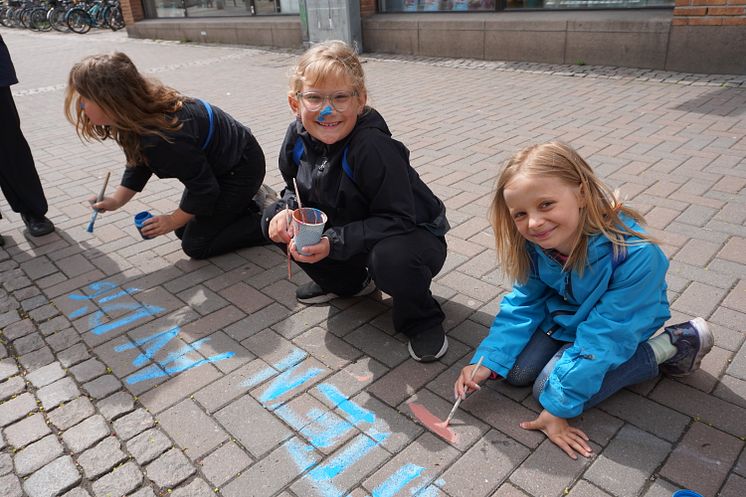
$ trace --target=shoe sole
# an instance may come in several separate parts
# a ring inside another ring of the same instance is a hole
[[[700,347],[695,357],[691,371],[695,371],[700,368],[701,362],[705,355],[710,352],[714,344],[714,338],[707,324],[703,318],[698,317],[690,321],[690,322],[697,331],[700,342]]]
[[[320,304],[330,302],[330,301],[341,297],[334,293],[329,293],[307,298],[302,298],[296,297],[296,301],[306,304]],[[365,287],[357,293],[346,298],[352,298],[365,296],[373,293],[376,289],[375,283],[371,280],[366,287]]]
[[[433,362],[437,360],[441,357],[447,352],[449,344],[448,341],[447,336],[444,336],[444,342],[440,350],[433,356],[427,356],[424,358],[417,356],[413,350],[410,343],[407,345],[410,356],[416,361],[425,363],[429,362]]]

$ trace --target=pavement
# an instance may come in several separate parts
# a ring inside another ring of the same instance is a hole
[[[294,300],[294,288],[307,280],[297,268],[289,281],[282,252],[271,247],[250,248],[205,261],[187,259],[173,235],[142,241],[131,220],[140,211],[170,212],[180,200],[179,182],[155,179],[121,211],[99,215],[93,235],[84,231],[91,214],[86,199],[97,193],[108,170],[116,184],[125,162],[115,143],[82,143],[63,116],[64,87],[70,66],[85,55],[116,50],[128,52],[140,68],[185,93],[210,100],[251,127],[268,157],[268,184],[281,186],[275,158],[291,114],[286,104],[287,73],[298,53],[129,39],[122,33],[98,32],[83,36],[2,29],[22,82],[12,88],[25,133],[33,151],[57,231],[40,239],[27,236],[19,216],[0,197],[0,231],[7,241],[0,253],[0,496],[135,497],[361,496],[490,497],[667,497],[684,487],[708,497],[746,496],[746,346],[746,95],[742,77],[716,77],[624,69],[365,56],[372,104],[385,116],[396,138],[409,146],[413,166],[447,205],[451,229],[447,263],[431,287],[446,311],[450,350],[439,362],[423,365],[409,359],[403,338],[393,332],[387,295],[341,300],[325,306],[302,306]],[[509,286],[498,269],[486,213],[498,167],[521,146],[557,138],[575,145],[603,177],[643,213],[672,261],[668,279],[673,324],[699,315],[709,320],[716,344],[698,372],[682,380],[661,378],[624,390],[572,422],[589,434],[596,455],[572,461],[540,433],[521,430],[517,423],[534,417],[540,408],[528,390],[494,382],[464,401],[452,424],[455,435],[448,442],[422,427],[412,410],[444,419],[452,404],[452,382],[488,329]]]

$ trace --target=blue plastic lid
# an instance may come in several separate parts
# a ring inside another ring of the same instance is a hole
[[[703,497],[702,495],[698,493],[691,490],[683,489],[675,492],[672,497]]]

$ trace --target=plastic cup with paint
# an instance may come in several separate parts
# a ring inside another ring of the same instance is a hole
[[[691,490],[683,489],[675,492],[672,497],[703,497],[702,495]]]
[[[148,211],[144,211],[137,213],[134,217],[134,223],[136,227],[140,233],[143,239],[149,239],[153,237],[148,237],[142,234],[142,228],[146,220],[151,218],[154,216]]]
[[[293,211],[293,216],[294,238],[297,251],[302,254],[306,255],[303,251],[304,247],[317,244],[320,240],[323,233],[327,218],[326,214],[319,209],[311,208],[300,208]]]

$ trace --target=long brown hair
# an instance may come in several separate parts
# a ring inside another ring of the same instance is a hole
[[[601,181],[583,158],[572,147],[560,142],[550,142],[524,148],[510,159],[499,174],[495,193],[491,203],[489,217],[494,233],[498,260],[504,273],[514,282],[525,282],[530,275],[531,263],[527,246],[528,242],[518,231],[504,198],[504,189],[519,174],[534,176],[547,176],[556,178],[573,187],[578,187],[585,201],[580,213],[579,228],[576,234],[572,249],[565,264],[565,270],[571,269],[582,274],[587,262],[588,237],[601,233],[613,243],[613,251],[615,258],[631,244],[655,242],[650,236],[627,226],[619,214],[624,214],[639,223],[644,223],[644,218],[639,212],[622,204],[619,200],[617,194]],[[638,237],[638,241],[626,241],[627,236]]]
[[[128,56],[120,52],[88,56],[74,65],[69,75],[65,99],[65,116],[76,127],[76,132],[81,139],[101,141],[111,137],[121,146],[125,154],[128,166],[147,163],[140,147],[140,141],[143,136],[156,135],[168,140],[165,133],[180,129],[181,124],[173,114],[181,108],[185,99],[179,92],[141,74]],[[86,115],[81,104],[81,97],[97,104],[113,121],[111,125],[94,125]]]

